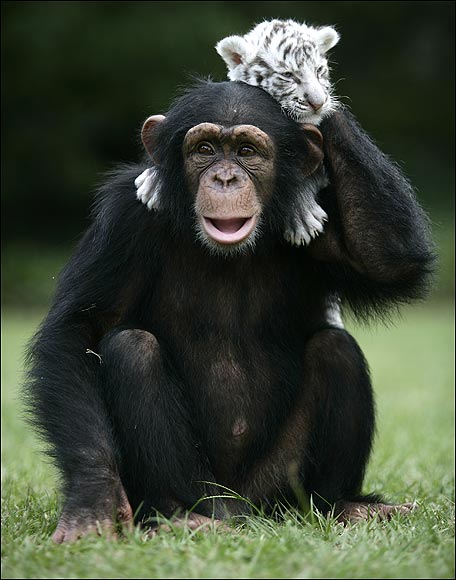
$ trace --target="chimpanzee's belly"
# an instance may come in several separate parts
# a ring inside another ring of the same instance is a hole
[[[241,480],[240,471],[248,471],[250,463],[267,453],[291,409],[293,393],[298,391],[302,381],[299,357],[287,355],[278,347],[268,349],[263,341],[250,339],[249,343],[239,339],[229,338],[214,334],[210,340],[194,338],[188,342],[176,340],[178,345],[175,362],[181,382],[192,408],[192,414],[195,418],[196,437],[210,461],[212,470],[218,481],[228,486]],[[284,374],[283,369],[288,365],[290,369]]]

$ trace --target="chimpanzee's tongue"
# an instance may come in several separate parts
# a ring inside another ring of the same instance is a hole
[[[215,228],[224,233],[234,233],[241,229],[241,228],[247,220],[247,218],[231,218],[229,219],[212,219],[210,220],[213,224]]]

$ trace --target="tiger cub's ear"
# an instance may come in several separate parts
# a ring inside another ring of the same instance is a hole
[[[316,42],[319,49],[320,54],[324,55],[327,51],[334,47],[340,40],[340,36],[334,28],[328,26],[317,29],[316,34]]]
[[[248,44],[243,37],[237,36],[229,36],[218,42],[215,48],[216,50],[223,59],[227,65],[229,70],[233,70],[237,66],[246,62],[248,55]]]

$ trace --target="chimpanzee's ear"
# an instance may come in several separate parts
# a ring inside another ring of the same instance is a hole
[[[244,38],[240,36],[230,36],[223,39],[217,44],[215,48],[227,65],[228,69],[231,70],[240,64],[245,63],[248,56],[248,45]]]
[[[156,139],[156,129],[159,124],[165,121],[166,117],[162,115],[153,115],[148,118],[144,123],[142,128],[141,135],[142,141],[146,150],[151,158],[154,159],[154,155]]]
[[[305,174],[308,175],[312,174],[319,166],[322,162],[324,157],[323,146],[323,137],[321,133],[315,125],[305,123],[301,125],[306,137],[308,148],[308,154],[305,160]]]

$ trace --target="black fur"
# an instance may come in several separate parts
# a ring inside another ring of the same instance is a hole
[[[300,168],[308,146],[298,125],[281,114],[279,105],[261,89],[241,83],[204,83],[185,94],[169,112],[157,138],[156,158],[162,177],[164,211],[150,213],[135,197],[134,179],[146,166],[123,168],[105,183],[94,211],[92,223],[60,277],[52,306],[29,350],[28,400],[35,424],[47,441],[64,480],[65,505],[62,520],[85,523],[114,514],[123,486],[134,511],[141,505],[140,519],[157,510],[169,515],[177,508],[189,508],[204,494],[220,491],[204,481],[228,486],[259,504],[272,505],[277,498],[292,498],[296,483],[313,496],[321,510],[338,501],[359,497],[374,430],[374,407],[367,366],[357,344],[344,330],[328,328],[325,315],[327,297],[335,293],[362,315],[382,312],[388,306],[420,297],[426,289],[433,258],[426,219],[403,175],[374,145],[349,113],[339,112],[323,121],[321,128],[331,183],[318,200],[329,216],[326,232],[306,248],[295,248],[282,242],[283,223],[301,177]],[[242,123],[256,125],[271,136],[278,149],[277,179],[256,246],[241,256],[215,256],[195,238],[193,204],[182,167],[182,139],[189,128],[205,121],[231,126]],[[217,501],[199,505],[198,512],[218,515],[246,510],[244,504]],[[232,436],[232,428],[242,418],[247,429],[239,439]]]
[[[391,307],[425,297],[428,293],[435,264],[435,255],[433,245],[430,240],[430,229],[428,219],[416,200],[412,187],[396,165],[380,151],[350,113],[343,110],[322,121],[321,130],[324,136],[325,163],[331,185],[321,193],[320,205],[325,209],[329,217],[324,236],[317,240],[311,251],[313,255],[328,263],[325,268],[327,284],[335,290],[351,308],[353,313],[360,318],[367,318],[371,315],[387,315]]]

